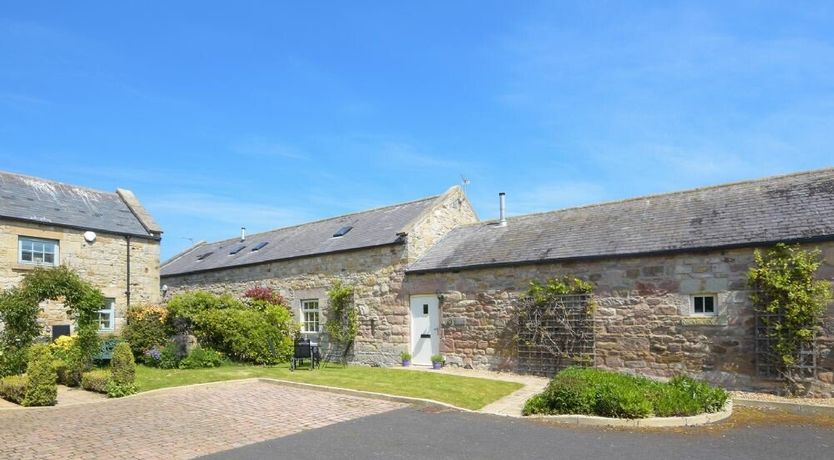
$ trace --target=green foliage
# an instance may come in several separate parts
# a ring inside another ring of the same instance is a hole
[[[445,363],[445,358],[440,354],[435,354],[431,356],[430,359],[432,363]]]
[[[716,412],[723,408],[729,396],[724,390],[684,376],[674,377],[668,384],[644,378],[598,369],[569,368],[556,375],[543,392],[528,400],[525,404],[523,411],[524,415],[537,414],[575,414],[625,418],[642,418],[650,416],[688,416],[708,412]]]
[[[26,274],[19,285],[0,294],[0,320],[4,325],[4,330],[0,334],[0,349],[3,357],[0,361],[0,372],[6,373],[20,367],[19,359],[23,349],[28,348],[41,331],[37,321],[41,301],[49,299],[58,299],[65,305],[69,317],[77,323],[78,347],[80,354],[76,359],[89,361],[98,350],[96,315],[104,302],[104,297],[100,291],[80,278],[78,274],[66,266],[52,268],[38,268]]]
[[[111,379],[111,371],[104,369],[96,369],[82,374],[81,383],[81,387],[86,390],[101,393],[107,393],[107,386]]]
[[[578,278],[567,276],[550,279],[543,283],[533,280],[530,284],[528,291],[528,295],[533,298],[536,304],[545,304],[560,296],[579,294],[590,294],[593,290],[593,284]]]
[[[111,374],[112,382],[119,384],[130,384],[134,383],[135,379],[136,366],[133,354],[129,344],[125,342],[119,342],[116,346],[113,352],[111,363]]]
[[[130,345],[132,351],[137,360],[143,360],[146,352],[155,346],[160,347],[167,342],[169,334],[167,321],[169,313],[164,307],[152,305],[144,305],[136,307],[132,307],[126,312],[127,324],[122,331],[122,336]]]
[[[55,370],[56,376],[56,383],[63,385],[70,386],[70,371],[69,367],[65,361],[58,358],[53,358],[53,366]]]
[[[173,369],[177,368],[180,362],[181,358],[175,342],[169,341],[162,348],[154,346],[145,353],[144,362],[147,365],[151,367],[156,367],[164,369]]]
[[[412,358],[412,354],[406,351],[402,351],[400,354],[401,360],[404,361],[410,361]]]
[[[179,369],[189,369],[206,368],[219,367],[223,362],[223,354],[209,348],[195,347],[188,356],[183,359],[179,364]]]
[[[332,341],[346,345],[351,343],[357,335],[358,329],[358,313],[353,304],[354,288],[349,285],[345,285],[337,280],[328,292],[329,304],[328,319],[325,325],[325,329]]]
[[[138,386],[134,383],[118,383],[111,380],[106,383],[105,392],[109,398],[117,398],[126,396],[134,394],[138,392],[139,390]]]
[[[25,397],[21,404],[25,406],[51,406],[56,404],[57,398],[56,372],[53,363],[53,358],[47,344],[36,344],[31,347],[27,369],[28,384],[27,384]]]
[[[29,349],[28,347],[24,347],[10,346],[4,347],[0,344],[0,377],[16,375],[24,373],[27,365],[27,360]]]
[[[831,285],[828,281],[815,279],[814,276],[821,264],[820,252],[816,250],[804,250],[797,246],[778,244],[764,253],[757,250],[754,255],[756,266],[751,268],[748,273],[748,280],[753,291],[750,296],[755,310],[762,315],[762,320],[770,334],[772,349],[777,358],[777,369],[790,384],[792,378],[792,371],[803,345],[811,344],[815,339],[822,325],[825,310],[832,299]]]
[[[271,305],[260,311],[249,308],[233,308],[211,309],[200,312],[192,317],[194,331],[201,344],[223,352],[232,359],[260,364],[276,364],[289,359],[293,352],[292,338],[297,327],[288,310],[284,307]]]
[[[242,309],[246,308],[246,304],[230,295],[226,294],[218,295],[203,291],[191,291],[174,296],[168,303],[169,318],[173,326],[178,332],[189,331],[193,325],[195,318],[209,311],[232,309]]]
[[[0,398],[13,402],[21,405],[26,395],[28,384],[28,377],[25,375],[12,375],[0,379]]]

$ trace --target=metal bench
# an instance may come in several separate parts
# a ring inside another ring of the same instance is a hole
[[[320,366],[321,357],[318,345],[313,343],[308,339],[303,338],[296,341],[294,345],[294,354],[291,360],[291,365],[290,370],[293,371],[299,367],[299,365],[303,365],[305,360],[309,360],[310,369],[312,370]]]

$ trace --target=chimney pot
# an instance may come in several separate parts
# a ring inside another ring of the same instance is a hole
[[[499,192],[499,220],[498,225],[503,227],[507,225],[506,217],[505,202],[505,192]]]
[[[241,242],[245,241],[245,239],[246,227],[241,227],[241,233],[240,240]]]

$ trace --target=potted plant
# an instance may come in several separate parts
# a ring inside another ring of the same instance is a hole
[[[436,354],[432,356],[431,355],[431,360],[433,368],[434,369],[441,369],[443,365],[445,362],[445,358],[440,354]]]
[[[409,352],[403,350],[400,354],[401,359],[403,368],[404,367],[406,367],[410,366],[411,362],[412,356]]]

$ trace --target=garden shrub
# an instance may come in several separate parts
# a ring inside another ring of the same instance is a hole
[[[267,287],[256,287],[248,289],[243,295],[244,300],[250,307],[262,311],[271,305],[281,305],[288,309],[286,300],[277,292],[271,288]]]
[[[70,371],[69,367],[65,361],[61,359],[53,359],[53,366],[55,370],[56,376],[56,382],[61,385],[70,386]]]
[[[189,355],[179,362],[179,369],[189,369],[206,368],[219,367],[223,361],[223,356],[221,353],[211,349],[197,346],[193,349]]]
[[[536,395],[527,401],[523,410],[524,415],[537,414],[578,414],[625,418],[642,418],[650,416],[688,416],[708,412],[716,412],[723,408],[728,398],[727,392],[722,389],[711,386],[704,382],[683,376],[675,377],[666,384],[646,378],[634,376],[598,369],[569,368],[556,375],[541,394]]]
[[[135,380],[136,366],[133,354],[129,345],[125,342],[120,342],[114,349],[111,361],[111,365],[112,381],[119,384],[133,383]]]
[[[25,406],[51,406],[56,404],[57,398],[56,372],[53,366],[53,358],[47,344],[36,344],[31,347],[26,375],[28,379],[25,397],[21,404]]]
[[[10,346],[4,348],[0,346],[0,377],[17,375],[22,374],[25,372],[27,365],[27,359],[29,351],[29,347],[16,347]]]
[[[141,360],[145,356],[145,352],[155,346],[162,346],[167,342],[169,334],[168,319],[169,312],[166,308],[155,305],[146,305],[144,306],[132,307],[128,310],[126,315],[127,323],[123,329],[122,334],[123,339],[129,343],[134,357]]]
[[[164,369],[172,369],[177,368],[180,362],[181,358],[178,352],[176,343],[170,341],[162,348],[154,346],[145,353],[145,364],[152,367],[156,367]]]
[[[111,379],[111,371],[104,369],[98,369],[89,371],[82,374],[81,383],[81,387],[86,390],[101,393],[107,393],[107,386]]]
[[[221,351],[232,359],[260,364],[276,364],[290,358],[293,352],[293,344],[292,337],[297,327],[288,310],[284,307],[271,305],[263,311],[247,308],[229,308],[205,310],[193,316],[194,331],[201,344]]]
[[[193,291],[176,295],[168,302],[169,321],[176,332],[180,333],[190,331],[197,316],[209,311],[228,309],[241,309],[246,308],[246,304],[230,295],[226,294],[218,295],[203,291]]]
[[[75,337],[63,335],[59,337],[49,345],[50,350],[54,358],[62,360],[66,362],[69,358],[73,346],[75,342]]]
[[[25,375],[13,375],[0,379],[0,396],[4,399],[21,405],[25,397],[28,384],[28,377]]]

